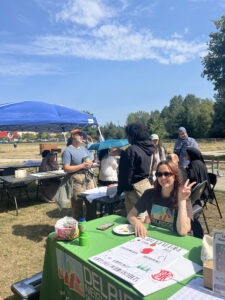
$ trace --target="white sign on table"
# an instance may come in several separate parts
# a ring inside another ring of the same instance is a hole
[[[90,261],[128,282],[143,295],[147,295],[176,282],[182,280],[200,270],[201,267],[196,267],[197,265],[193,268],[193,263],[182,257],[184,255],[189,252],[187,250],[159,240],[148,237],[144,238],[136,238],[119,246],[118,246],[93,257],[89,258]],[[178,259],[181,265],[180,269],[176,263]],[[182,271],[185,267],[185,277],[182,276]],[[150,281],[154,283],[149,285]]]
[[[225,297],[225,232],[215,230],[213,234],[214,234],[213,245],[213,291]]]

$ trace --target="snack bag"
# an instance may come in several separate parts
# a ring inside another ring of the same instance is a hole
[[[79,236],[78,222],[75,219],[71,217],[65,216],[65,217],[58,220],[55,225],[55,234],[53,238],[55,240],[72,240]]]

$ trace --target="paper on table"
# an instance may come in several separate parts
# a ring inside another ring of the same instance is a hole
[[[146,296],[159,290],[181,281],[185,279],[202,270],[202,267],[195,263],[183,257],[179,257],[176,261],[173,262],[168,266],[162,269],[158,269],[158,271],[157,272],[153,272],[149,274],[148,278],[144,280],[137,284],[133,285],[133,287],[139,291],[142,295]]]
[[[179,257],[187,253],[188,251],[177,246],[172,245],[165,242],[148,237],[144,238],[136,238],[130,241],[92,257],[89,258],[89,260],[106,270],[121,278],[131,284],[135,284],[142,281],[146,278],[149,278],[149,274],[161,268],[164,268]]]
[[[47,171],[48,173],[57,174],[65,174],[64,170],[60,169],[59,170]]]
[[[171,297],[167,300],[187,300],[185,299],[192,300],[209,300],[220,299],[224,299],[223,297],[215,294],[209,290],[203,287],[203,279],[199,277],[190,282]]]
[[[52,174],[47,172],[41,172],[37,173],[32,173],[29,175],[37,177],[48,176],[52,176]]]
[[[85,191],[86,192],[82,192],[82,194],[86,195],[86,198],[91,204],[93,200],[97,198],[106,196],[107,194],[107,186],[103,186],[105,187],[99,187]]]

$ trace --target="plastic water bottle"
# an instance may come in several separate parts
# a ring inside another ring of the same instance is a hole
[[[87,229],[87,225],[85,224],[87,224],[84,218],[81,218],[78,223],[79,233],[79,244],[80,246],[84,246],[88,244]]]

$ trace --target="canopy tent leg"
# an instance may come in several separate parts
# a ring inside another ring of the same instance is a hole
[[[97,127],[100,137],[101,141],[104,141],[105,140],[102,134],[99,126]]]

